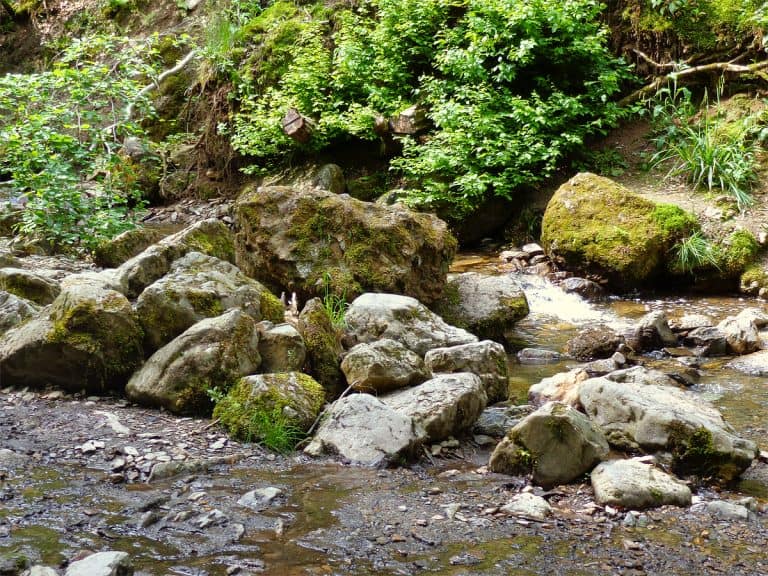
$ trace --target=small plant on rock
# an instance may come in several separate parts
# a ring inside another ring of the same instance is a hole
[[[720,269],[716,251],[712,244],[706,239],[700,231],[697,231],[678,243],[673,248],[675,259],[673,263],[673,269],[686,274],[694,272],[695,270],[709,267],[711,268]]]

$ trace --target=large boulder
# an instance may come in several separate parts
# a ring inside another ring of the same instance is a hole
[[[4,384],[27,385],[37,387],[52,385],[74,392],[84,391],[95,393],[120,389],[143,360],[142,331],[131,305],[124,296],[89,277],[71,276],[52,305],[39,316],[6,333],[0,345],[0,378]]]
[[[126,231],[113,238],[98,245],[94,252],[94,260],[97,265],[106,268],[116,268],[141,252],[168,235],[158,228],[137,227]]]
[[[383,339],[370,343],[364,343],[354,346],[344,358],[341,364],[341,368],[350,386],[355,390],[371,393],[383,393],[420,383],[428,379],[429,374],[421,357],[408,349],[398,342],[390,339]]]
[[[635,510],[651,508],[666,505],[687,506],[691,504],[692,496],[690,488],[678,479],[648,464],[635,460],[615,460],[600,463],[591,473],[591,481],[595,494],[595,498],[598,504]]]
[[[580,384],[590,378],[589,372],[579,367],[566,372],[558,373],[550,377],[544,378],[529,388],[528,397],[531,402],[535,405],[540,406],[553,401],[560,402],[576,408],[579,404],[579,398]]]
[[[210,396],[210,390],[226,391],[241,377],[256,373],[261,361],[258,349],[258,333],[254,319],[237,308],[217,317],[204,319],[193,326],[151,356],[139,371],[135,373],[126,386],[126,392],[129,399],[140,404],[165,408],[174,413],[209,415],[213,406]]]
[[[533,481],[546,488],[572,481],[589,471],[608,454],[609,448],[604,435],[584,415],[571,407],[558,402],[549,402],[514,426],[497,446],[490,458],[489,467],[494,472],[513,474],[533,473]]]
[[[724,481],[732,480],[749,467],[758,452],[756,443],[739,437],[723,419],[717,409],[694,393],[669,386],[612,381],[606,378],[593,378],[581,384],[580,401],[587,414],[603,431],[611,444],[622,449],[642,449],[648,451],[666,451],[672,453],[677,468],[682,472],[691,472],[707,477],[716,476]]]
[[[755,352],[761,348],[761,341],[759,331],[755,321],[755,313],[749,309],[733,317],[729,317],[720,322],[717,327],[725,336],[728,353],[740,355],[748,354]]]
[[[313,439],[304,451],[308,454],[318,456],[324,454],[338,455],[354,462],[370,465],[383,465],[412,456],[421,445],[424,438],[424,431],[414,423],[413,419],[396,411],[378,399],[368,394],[355,394],[343,398],[334,403],[322,421]]]
[[[383,396],[381,400],[394,410],[412,419],[426,431],[428,440],[433,442],[442,440],[450,436],[460,435],[470,430],[486,406],[487,398],[484,387],[478,376],[468,373],[455,373],[438,375],[420,385]]]
[[[205,318],[218,316],[232,308],[239,308],[258,321],[263,319],[281,323],[284,319],[284,308],[280,301],[258,282],[246,276],[230,263],[198,252],[190,252],[174,262],[167,274],[147,287],[136,301],[136,311],[145,333],[145,344],[148,351],[157,350],[197,322]]]
[[[322,386],[310,376],[299,372],[251,375],[241,378],[230,390],[226,396],[217,402],[213,416],[219,419],[234,437],[248,442],[262,440],[271,430],[286,434],[307,432],[317,417],[325,401],[325,395]]]
[[[481,338],[488,339],[507,344],[508,340],[507,336],[517,322],[528,314],[529,310],[527,299],[522,289],[513,275],[486,275],[470,272],[457,275],[449,280],[442,297],[432,308],[448,323],[465,329]]]
[[[398,341],[410,350],[423,357],[429,349],[477,342],[477,337],[462,329],[449,325],[417,300],[411,297],[392,294],[366,293],[355,299],[347,310],[345,318],[348,333],[362,343],[375,341],[384,338],[388,338]]]
[[[304,341],[297,329],[289,323],[274,325],[266,320],[258,324],[259,336],[259,352],[262,358],[261,371],[266,373],[289,372],[299,371],[304,367],[307,353]]]
[[[337,397],[343,390],[344,377],[340,367],[340,357],[343,351],[340,340],[340,332],[333,324],[330,316],[319,298],[314,298],[306,303],[300,314],[297,327],[306,347],[306,371],[314,377],[325,389],[329,399]]]
[[[396,292],[411,295],[428,304],[437,299],[442,292],[449,266],[457,246],[445,223],[432,215],[413,212],[402,205],[386,206],[359,201],[347,196],[317,189],[297,190],[289,187],[274,186],[245,189],[235,205],[237,263],[246,274],[263,282],[275,290],[295,291],[301,296],[317,295],[324,281],[332,292],[352,298],[366,291]]]
[[[11,293],[4,291],[0,291],[0,334],[2,334],[26,320],[36,315],[39,310],[35,305],[30,302]]]
[[[424,359],[427,369],[434,374],[441,373],[469,372],[478,376],[483,384],[490,404],[506,400],[508,395],[509,378],[506,354],[503,346],[496,342],[486,340],[479,342],[460,345],[451,347],[434,349],[427,352]]]
[[[188,253],[194,251],[234,263],[235,259],[233,239],[232,233],[224,223],[215,219],[207,219],[196,223],[170,236],[164,238],[128,260],[111,272],[113,282],[118,289],[129,298],[136,298],[149,285],[167,274],[173,262]]]
[[[616,333],[605,325],[583,329],[580,333],[569,340],[566,345],[566,352],[575,359],[582,361],[587,361],[598,359],[610,358],[624,341],[624,337]]]
[[[8,267],[4,268],[0,268],[0,290],[8,292],[20,298],[31,301],[39,305],[46,305],[51,304],[58,295],[60,291],[60,287],[58,283],[50,279],[25,269],[19,268]]]
[[[550,201],[543,216],[541,242],[549,256],[562,267],[583,274],[601,276],[615,287],[625,288],[648,283],[664,269],[668,251],[676,239],[696,225],[695,218],[676,207],[656,204],[635,194],[609,179],[589,173],[580,173],[558,188]]]

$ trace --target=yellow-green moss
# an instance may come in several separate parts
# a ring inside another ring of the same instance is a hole
[[[55,298],[59,291],[58,287],[53,283],[45,279],[21,273],[5,273],[0,276],[0,290],[4,290],[19,297],[36,303],[42,305],[50,304]]]
[[[262,319],[270,321],[277,324],[285,322],[285,309],[281,301],[268,290],[265,287],[260,294],[260,311]]]
[[[724,273],[731,277],[739,275],[749,267],[755,260],[760,250],[760,245],[752,234],[746,230],[737,230],[725,239],[720,247],[718,260],[720,267]]]
[[[184,244],[193,250],[230,262],[235,262],[235,250],[232,238],[229,234],[217,233],[207,233],[202,230],[194,230],[184,238]]]

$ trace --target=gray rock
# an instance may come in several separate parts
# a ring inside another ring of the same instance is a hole
[[[635,329],[630,346],[638,352],[661,349],[666,346],[677,346],[677,337],[672,331],[669,326],[666,314],[662,311],[652,311],[641,318]]]
[[[710,476],[715,475],[724,480],[732,480],[748,467],[757,455],[757,447],[754,442],[740,438],[713,406],[692,392],[668,386],[614,382],[605,378],[593,378],[581,384],[580,401],[587,414],[603,431],[611,444],[622,449],[642,449],[648,451],[666,451],[672,453],[676,464],[683,470]]]
[[[443,297],[434,305],[433,309],[450,324],[461,327],[482,338],[504,343],[508,342],[508,334],[517,322],[528,314],[529,310],[527,299],[517,280],[511,275],[486,275],[469,272],[457,275],[450,279],[445,289]]]
[[[133,401],[145,405],[163,407],[175,413],[210,414],[212,406],[207,390],[256,372],[261,360],[258,351],[258,335],[255,322],[249,315],[234,309],[221,316],[203,320],[194,325],[150,357],[141,369],[131,378],[126,387],[126,395]]]
[[[507,399],[509,378],[506,353],[502,345],[496,342],[487,340],[479,342],[444,348],[438,348],[428,351],[425,356],[426,368],[434,374],[443,373],[469,372],[478,376],[483,384],[489,405]]]
[[[701,327],[690,331],[684,339],[685,346],[692,346],[696,348],[695,353],[699,356],[722,356],[726,354],[728,345],[725,334],[718,327]]]
[[[614,371],[606,375],[606,378],[615,382],[628,383],[643,385],[670,386],[679,387],[678,382],[663,372],[641,366],[635,366],[630,368]]]
[[[550,350],[534,348],[524,348],[517,353],[518,361],[522,364],[544,364],[556,362],[561,359],[560,353]]]
[[[530,402],[535,405],[540,406],[548,402],[553,401],[561,402],[571,406],[579,406],[579,392],[581,384],[591,377],[583,368],[576,368],[567,372],[559,373],[544,379],[530,387],[528,397]]]
[[[763,377],[768,376],[768,350],[763,350],[736,358],[727,363],[726,367],[749,375]]]
[[[7,332],[0,343],[0,376],[6,385],[26,385],[36,387],[51,385],[73,392],[85,391],[95,393],[122,388],[130,375],[143,361],[142,332],[133,309],[127,299],[120,293],[106,288],[98,281],[88,276],[69,277],[53,304],[37,317]]]
[[[688,332],[697,328],[710,327],[715,326],[712,318],[703,314],[686,314],[677,319],[673,319],[669,321],[669,325],[672,330],[676,332]]]
[[[355,394],[341,399],[334,403],[319,427],[317,433],[304,451],[310,455],[337,454],[354,462],[370,465],[383,465],[413,455],[424,439],[425,432],[414,423],[413,419],[398,412],[371,395],[365,394]]]
[[[509,474],[532,473],[534,482],[547,488],[574,480],[590,470],[609,453],[608,443],[600,430],[581,413],[571,407],[559,402],[549,402],[512,428],[490,456],[489,467],[492,471]]]
[[[634,460],[614,460],[601,463],[592,471],[591,480],[596,500],[599,504],[637,510],[669,505],[690,506],[692,497],[690,489],[681,481],[649,464]]]
[[[36,565],[31,567],[27,570],[23,572],[21,576],[58,576],[59,573],[53,568],[41,565]]]
[[[28,457],[20,453],[15,452],[9,449],[0,449],[0,470],[12,470],[15,468],[23,466],[28,459]]]
[[[345,192],[346,186],[346,180],[342,168],[335,164],[325,164],[318,169],[312,178],[312,185],[317,188],[331,192],[335,194],[341,194]]]
[[[727,352],[732,354],[743,355],[758,351],[761,346],[761,342],[758,328],[753,320],[754,316],[754,312],[747,312],[746,314],[740,313],[736,316],[727,318],[720,322],[716,327],[724,334],[727,345]]]
[[[588,373],[591,377],[604,375],[624,368],[627,364],[627,360],[623,353],[617,351],[609,358],[600,359],[589,362],[582,365],[581,368]]]
[[[610,358],[624,341],[623,337],[617,334],[607,326],[599,326],[583,330],[576,336],[570,339],[566,345],[566,350],[569,355],[578,360],[583,361],[588,361],[603,358]]]
[[[509,430],[523,419],[534,411],[534,407],[530,405],[514,406],[506,406],[502,404],[487,407],[480,415],[473,428],[474,433],[480,435],[485,435],[497,438],[505,436]]]
[[[572,277],[564,280],[560,285],[563,290],[567,293],[574,293],[589,301],[596,301],[605,297],[605,291],[598,283],[582,278]]]
[[[255,511],[261,511],[266,509],[278,498],[283,495],[283,491],[276,487],[266,487],[252,490],[243,495],[237,502],[240,505]]]
[[[208,219],[196,223],[177,233],[166,237],[125,262],[112,272],[113,281],[128,298],[136,298],[148,286],[169,272],[173,262],[189,252],[196,251],[230,262],[234,262],[234,247],[232,233],[223,222],[215,219]]]
[[[740,311],[737,317],[745,319],[754,323],[757,328],[760,329],[765,328],[768,324],[768,315],[762,310],[758,308],[747,308]]]
[[[0,290],[8,292],[20,298],[31,301],[39,305],[46,305],[51,304],[61,291],[58,283],[48,278],[21,268],[5,267],[7,268],[0,268]]]
[[[229,309],[238,308],[248,314],[257,322],[264,319],[276,322],[283,321],[284,312],[282,304],[260,283],[245,276],[233,265],[225,261],[193,251],[174,261],[168,274],[151,284],[141,293],[136,303],[136,311],[145,333],[145,346],[148,351],[155,351],[202,319],[221,315]]]
[[[301,370],[305,363],[307,353],[303,338],[296,328],[289,324],[285,323],[273,326],[267,322],[258,324],[259,334],[259,352],[262,359],[261,372],[291,372]]]
[[[709,514],[717,518],[733,521],[749,521],[755,516],[748,508],[740,504],[720,500],[707,502],[703,507]],[[697,505],[694,509],[700,508]]]
[[[67,568],[64,576],[133,576],[134,570],[129,555],[124,552],[110,551],[108,552],[98,552],[91,555],[82,560],[71,563]]]
[[[429,441],[434,442],[442,440],[450,436],[457,436],[469,431],[487,404],[485,389],[479,377],[469,373],[440,374],[424,383],[412,388],[395,392],[381,398],[383,402],[396,411],[414,420],[416,424],[425,430]]]
[[[37,314],[39,309],[30,302],[6,291],[0,291],[0,334],[5,332]]]
[[[524,492],[516,495],[505,505],[500,508],[501,511],[511,515],[523,517],[536,520],[544,520],[553,514],[552,508],[544,498],[533,494]]]
[[[392,294],[366,293],[355,299],[351,304],[345,316],[348,332],[360,342],[365,343],[386,338],[390,338],[399,342],[418,355],[423,356],[431,349],[477,342],[477,337],[459,328],[448,324],[414,298]]]
[[[138,227],[124,232],[114,238],[99,245],[94,252],[94,260],[97,265],[106,268],[115,268],[141,252],[167,235],[157,228]]]
[[[386,338],[375,342],[359,344],[351,349],[340,364],[348,383],[356,390],[371,393],[382,393],[421,383],[429,378],[429,374],[421,357],[408,349],[397,341]]]

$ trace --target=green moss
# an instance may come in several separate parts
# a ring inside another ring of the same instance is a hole
[[[700,226],[698,221],[694,215],[675,205],[667,204],[657,204],[654,208],[651,214],[651,218],[657,223],[666,234],[668,240],[684,238],[699,230]]]
[[[723,482],[730,482],[743,471],[729,457],[727,453],[723,453],[716,448],[711,432],[704,427],[692,428],[682,423],[675,422],[668,429],[669,437],[668,444],[675,461],[676,472],[683,474],[693,474],[705,479],[716,479]]]
[[[768,272],[760,264],[754,265],[748,267],[741,276],[740,283],[741,290],[744,292],[757,294],[763,288],[768,288]]]
[[[260,295],[260,310],[262,319],[270,321],[277,324],[285,322],[285,308],[280,300],[265,288]]]
[[[725,239],[719,249],[718,258],[719,265],[722,271],[729,276],[737,276],[747,269],[755,260],[760,250],[760,245],[752,234],[746,230],[737,230]]]
[[[207,233],[202,230],[196,230],[188,234],[184,239],[184,244],[192,250],[201,252],[208,255],[230,262],[235,262],[235,250],[233,241],[231,235],[223,233]]]
[[[6,272],[0,275],[0,289],[8,292],[17,296],[41,305],[46,305],[51,303],[55,298],[59,291],[58,287],[53,283],[43,278],[33,276],[23,273]]]

